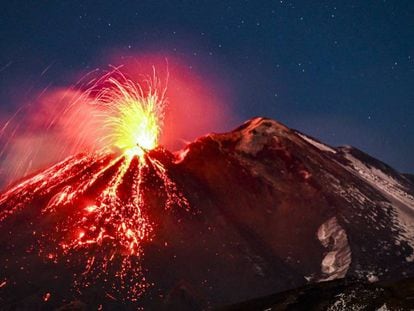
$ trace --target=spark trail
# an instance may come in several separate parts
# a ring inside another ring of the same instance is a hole
[[[107,135],[95,139],[105,142],[105,148],[75,155],[11,187],[0,196],[0,226],[5,225],[12,216],[31,214],[30,223],[36,223],[34,219],[40,219],[47,224],[44,228],[32,228],[36,241],[30,248],[37,251],[39,255],[52,262],[64,262],[69,265],[82,267],[73,277],[75,288],[80,291],[94,282],[99,281],[105,283],[110,295],[122,299],[137,300],[151,284],[146,280],[140,264],[144,255],[143,244],[150,241],[155,233],[154,224],[151,220],[151,208],[158,206],[165,210],[173,208],[181,208],[189,211],[189,203],[176,184],[168,169],[172,162],[165,156],[168,152],[157,146],[163,119],[164,93],[159,94],[157,88],[152,83],[145,91],[138,85],[122,76],[119,80],[109,75],[100,80],[83,95],[89,103],[98,107],[98,114],[91,116],[96,119],[96,124],[105,128]],[[98,92],[93,92],[97,84],[102,86]]]

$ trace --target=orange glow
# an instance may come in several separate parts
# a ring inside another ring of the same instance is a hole
[[[45,295],[44,293],[43,300],[45,302],[49,301],[49,300],[51,296],[51,294],[50,293],[46,293]]]
[[[154,184],[159,188],[152,192],[161,193],[165,211],[175,206],[189,211],[189,204],[170,175],[167,166],[148,151],[157,147],[162,126],[165,101],[163,91],[159,92],[159,83],[154,76],[144,90],[116,70],[104,76],[84,92],[77,100],[93,108],[89,116],[97,128],[103,132],[94,136],[99,149],[72,156],[13,187],[0,195],[0,222],[23,209],[31,207],[31,202],[43,196],[50,197],[41,210],[41,216],[56,215],[59,220],[69,211],[70,215],[56,224],[53,234],[43,234],[43,254],[47,260],[55,262],[64,261],[82,251],[84,272],[74,278],[74,285],[79,290],[88,286],[98,278],[116,280],[109,286],[112,291],[111,295],[130,300],[137,299],[150,285],[145,279],[140,263],[143,256],[143,242],[152,240],[154,229],[148,214],[151,205],[145,200],[148,187],[143,186],[150,178],[155,180]],[[50,294],[46,294],[43,300],[48,301]],[[158,148],[160,153],[164,152],[162,148]],[[119,288],[114,284],[122,284]],[[121,153],[112,150],[119,149]]]
[[[158,81],[154,74],[152,78],[146,82],[146,91],[138,84],[127,78],[120,71],[115,71],[116,75],[107,77],[102,81],[104,86],[94,100],[93,104],[98,106],[100,111],[97,115],[98,120],[102,119],[103,128],[107,134],[101,138],[109,144],[122,150],[131,156],[136,154],[142,156],[146,150],[152,150],[157,146],[163,123],[165,101],[163,91],[158,89]]]
[[[230,130],[239,123],[237,113],[232,108],[233,97],[231,84],[220,71],[218,64],[196,64],[193,59],[189,60],[163,52],[161,53],[134,53],[122,58],[122,70],[130,77],[140,77],[144,72],[147,76],[152,74],[154,65],[158,78],[158,87],[161,81],[166,82],[168,79],[168,86],[165,90],[165,95],[168,99],[168,105],[164,112],[163,129],[159,139],[161,145],[172,151],[176,151],[184,147],[188,142],[213,131],[225,131]],[[114,64],[119,64],[120,55],[115,54],[107,61]],[[200,71],[207,68],[205,72]]]
[[[236,125],[237,114],[231,110],[232,97],[230,81],[226,81],[217,64],[196,64],[194,59],[187,59],[163,52],[132,53],[128,55],[119,55],[114,51],[104,59],[105,64],[115,64],[116,68],[112,66],[109,72],[95,69],[90,72],[75,73],[77,81],[72,86],[50,87],[29,94],[30,102],[17,101],[22,104],[19,110],[5,123],[0,125],[0,146],[2,174],[2,180],[9,183],[63,160],[71,155],[94,152],[104,149],[120,151],[130,157],[137,155],[142,157],[146,151],[161,145],[172,151],[180,150],[189,141],[213,131],[226,131]]]
[[[88,212],[91,213],[95,211],[97,207],[94,205],[90,205],[92,206],[88,206],[84,209]]]

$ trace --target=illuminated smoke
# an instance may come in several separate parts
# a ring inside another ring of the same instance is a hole
[[[54,232],[44,232],[38,227],[37,243],[40,248],[39,255],[50,261],[80,262],[84,267],[83,272],[74,276],[75,287],[80,290],[97,280],[107,283],[112,295],[135,301],[150,286],[143,273],[140,263],[144,254],[142,244],[151,240],[155,233],[149,215],[150,206],[146,199],[148,190],[162,193],[161,207],[167,211],[174,207],[189,211],[189,204],[170,175],[162,159],[166,151],[157,145],[162,126],[165,101],[163,89],[159,90],[159,83],[155,76],[143,88],[116,70],[95,81],[89,88],[66,107],[64,113],[72,118],[70,124],[74,125],[73,121],[86,121],[71,129],[80,132],[75,136],[74,147],[85,146],[87,151],[70,157],[42,172],[12,187],[0,196],[0,223],[28,208],[32,208],[39,199],[44,199],[39,212],[41,218],[55,217],[59,220],[54,228]],[[80,114],[85,112],[84,105],[91,114],[79,118]],[[156,180],[151,185],[148,180]]]
[[[143,66],[126,65],[103,74],[97,70],[88,73],[70,88],[46,89],[28,105],[24,107],[0,129],[0,158],[2,171],[0,177],[13,184],[0,195],[0,226],[31,209],[33,217],[28,224],[46,223],[51,220],[53,225],[46,228],[33,227],[35,242],[30,248],[38,251],[38,255],[50,262],[81,268],[73,277],[74,288],[81,291],[95,282],[104,285],[108,297],[132,300],[139,298],[152,283],[146,279],[141,263],[144,257],[144,245],[152,240],[156,234],[155,224],[151,218],[151,208],[155,207],[168,212],[179,209],[190,212],[190,205],[170,171],[174,161],[173,156],[160,145],[176,150],[188,141],[213,130],[224,130],[224,125],[231,126],[231,115],[225,105],[230,100],[219,100],[219,90],[206,79],[177,59],[170,58],[166,67],[165,56],[141,56],[132,58]],[[15,183],[16,179],[29,174],[33,176]]]
[[[118,94],[122,98],[126,91],[131,99],[147,98],[150,93],[158,97],[151,100],[159,103],[151,107],[162,111],[156,112],[158,127],[164,129],[158,133],[158,143],[171,151],[179,150],[189,142],[212,131],[226,131],[238,124],[237,115],[229,105],[232,101],[229,81],[223,80],[221,75],[214,69],[214,65],[208,65],[208,70],[200,71],[207,66],[191,67],[185,60],[167,54],[145,53],[122,57],[116,54],[105,61],[120,65],[106,74],[97,69],[83,75],[70,87],[49,87],[32,94],[30,101],[20,107],[16,115],[8,120],[1,120],[3,125],[0,129],[0,185],[9,184],[22,177],[44,168],[75,154],[100,150],[109,146],[113,149],[118,145],[132,145],[128,142],[114,144],[112,140],[123,136],[120,126],[117,133],[112,130],[115,123],[121,120],[118,116],[130,109],[133,113],[142,111],[141,106],[113,105],[114,100],[119,102]],[[133,118],[126,118],[125,122],[120,122],[128,129],[141,126],[134,122]],[[115,117],[112,124],[104,123],[109,121],[111,116]]]
[[[152,78],[146,81],[146,91],[138,84],[127,78],[119,71],[112,72],[97,82],[97,86],[103,85],[94,99],[91,104],[96,107],[97,113],[93,117],[96,121],[96,126],[102,126],[105,134],[97,139],[104,141],[105,146],[113,147],[114,146],[129,154],[137,152],[143,155],[143,151],[154,149],[158,145],[161,132],[163,125],[165,101],[165,89],[160,86],[154,70],[154,74]],[[95,90],[92,88],[91,93]]]

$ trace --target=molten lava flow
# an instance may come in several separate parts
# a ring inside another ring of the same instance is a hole
[[[74,281],[77,289],[88,287],[95,282],[102,282],[114,295],[131,300],[137,299],[149,285],[144,276],[140,263],[143,257],[143,243],[150,241],[154,234],[154,227],[150,217],[150,210],[154,203],[150,203],[148,198],[155,198],[151,202],[161,202],[163,210],[168,210],[174,207],[189,209],[189,204],[170,175],[167,165],[172,165],[172,161],[167,161],[162,155],[167,153],[160,148],[150,154],[148,150],[156,149],[163,121],[164,93],[159,94],[156,85],[150,84],[145,91],[138,85],[122,76],[118,79],[108,75],[93,86],[104,85],[99,91],[88,90],[87,98],[96,93],[92,104],[99,108],[99,115],[89,116],[97,119],[105,128],[107,135],[96,139],[104,141],[107,147],[101,150],[73,156],[11,188],[0,196],[0,224],[15,215],[24,214],[29,207],[39,206],[37,217],[38,221],[51,221],[49,228],[34,228],[33,233],[36,237],[40,256],[55,263],[64,262],[72,266],[83,266],[82,271],[74,274]],[[121,155],[109,150],[113,147],[120,149]],[[30,223],[36,223],[36,219],[32,219]]]

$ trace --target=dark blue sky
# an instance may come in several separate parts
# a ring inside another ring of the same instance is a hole
[[[189,66],[199,66],[201,71],[222,75],[232,89],[235,110],[239,121],[258,115],[271,117],[333,145],[352,144],[405,172],[414,172],[414,1],[365,0],[357,1],[224,1],[11,1],[2,5],[0,16],[0,102],[2,113],[11,112],[18,106],[17,97],[29,97],[49,84],[62,85],[73,83],[73,72],[91,69],[102,64],[102,56],[106,51],[116,49],[120,55],[133,51],[158,50],[185,57]]]

